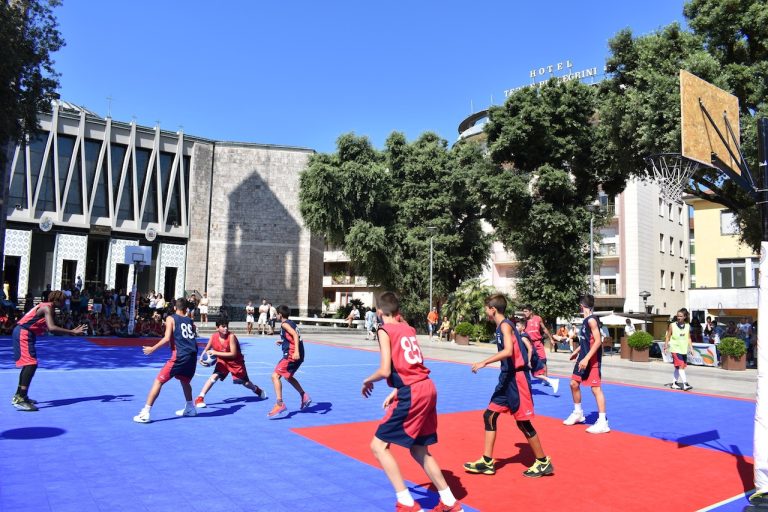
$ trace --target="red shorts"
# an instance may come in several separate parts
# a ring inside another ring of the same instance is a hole
[[[231,372],[233,380],[239,380],[245,382],[249,380],[245,366],[237,363],[223,361],[222,359],[218,359],[215,366],[214,373],[218,375],[220,380],[224,380]]]
[[[525,371],[517,371],[506,380],[501,374],[499,383],[496,388],[489,404],[487,408],[492,411],[502,413],[510,413],[518,421],[523,421],[530,420],[535,417],[530,385]]]
[[[13,339],[13,346],[15,362],[16,367],[21,367],[29,365],[34,365],[38,364],[36,356],[36,349],[35,344],[37,335],[28,329],[16,326],[13,331],[12,335]]]
[[[595,360],[591,360],[583,371],[580,371],[578,367],[578,362],[574,367],[573,374],[571,378],[575,381],[589,387],[601,387],[601,365]]]
[[[288,378],[292,377],[302,364],[303,360],[296,360],[283,358],[279,362],[275,367],[274,372],[283,377]]]
[[[190,356],[168,360],[158,374],[156,378],[160,383],[165,383],[174,377],[183,382],[189,383],[194,375],[197,362],[196,353]]]
[[[673,352],[672,355],[673,363],[675,368],[683,369],[687,368],[687,354],[679,354]]]
[[[414,445],[426,446],[437,442],[437,415],[436,410],[437,396],[436,389],[432,380],[428,378],[421,381],[397,389],[397,395],[388,408],[385,415],[376,431],[375,437],[383,441],[408,448]]]

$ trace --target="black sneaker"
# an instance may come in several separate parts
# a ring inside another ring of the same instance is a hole
[[[692,388],[693,387],[686,382],[685,382],[683,383],[682,384],[682,390],[687,391],[691,390]]]
[[[757,507],[768,507],[768,492],[757,492],[752,495],[749,499],[750,504]]]
[[[683,389],[682,385],[677,382],[671,382],[673,383],[669,384],[670,389],[677,390],[681,390]]]
[[[495,474],[495,460],[492,459],[490,462],[486,462],[482,456],[481,458],[476,461],[472,462],[468,462],[464,464],[464,468],[466,472],[478,474],[492,475]]]
[[[522,473],[525,477],[536,478],[555,473],[550,457],[547,457],[545,461],[543,462],[536,460],[532,466]]]
[[[31,412],[38,411],[38,408],[32,403],[27,398],[17,394],[13,397],[12,401],[12,405],[18,410],[22,411]]]

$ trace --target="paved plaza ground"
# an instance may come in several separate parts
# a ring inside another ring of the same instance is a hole
[[[289,414],[277,420],[266,419],[274,397],[269,376],[280,355],[275,336],[240,337],[252,381],[267,389],[270,399],[262,400],[228,380],[214,386],[197,418],[177,418],[173,412],[184,404],[178,383],[167,384],[152,411],[153,423],[142,425],[130,421],[143,405],[147,391],[168,353],[143,356],[139,344],[56,337],[41,338],[37,345],[41,365],[29,394],[40,402],[39,413],[17,412],[9,403],[18,379],[9,338],[0,338],[0,389],[5,390],[6,405],[0,408],[0,510],[4,512],[125,511],[390,511],[395,508],[392,489],[367,448],[382,412],[381,403],[388,391],[378,382],[371,400],[360,398],[361,381],[378,366],[377,346],[358,331],[307,332],[305,362],[297,376],[315,401],[308,410],[298,411],[298,396],[289,386],[285,391]],[[490,343],[463,347],[419,337],[439,393],[439,442],[432,450],[467,511],[504,511],[517,509],[617,511],[664,510],[742,510],[747,504],[744,495],[752,489],[752,444],[756,371],[729,372],[716,368],[690,367],[688,373],[693,392],[674,392],[663,387],[671,378],[671,366],[660,362],[632,363],[606,354],[603,373],[611,433],[591,436],[580,426],[566,427],[561,423],[573,407],[567,381],[572,365],[565,353],[550,354],[550,372],[563,379],[557,397],[549,387],[534,383],[535,426],[555,466],[555,476],[528,480],[520,474],[534,459],[512,418],[500,418],[496,476],[470,475],[461,470],[463,462],[479,458],[482,450],[482,414],[499,372],[491,367],[473,375],[468,366],[496,351]],[[417,466],[399,449],[404,474],[415,497],[427,510],[437,504],[437,496]],[[595,401],[587,390],[584,401],[588,424],[596,419]],[[211,370],[199,366],[192,388],[197,393]]]

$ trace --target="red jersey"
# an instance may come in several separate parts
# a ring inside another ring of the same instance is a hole
[[[239,342],[236,336],[232,333],[228,333],[226,338],[222,338],[218,332],[214,332],[211,336],[210,340],[211,342],[211,349],[220,352],[230,352],[230,340],[233,340],[238,350],[238,355],[233,358],[222,359],[220,360],[228,364],[233,363],[242,365],[244,361],[244,357],[241,351],[240,352]]]
[[[40,303],[29,311],[18,321],[17,325],[30,331],[35,334],[44,334],[47,330],[47,325],[45,315],[38,316],[40,308],[47,305],[53,307],[53,303],[49,302]]]
[[[416,330],[405,322],[398,322],[389,324],[385,323],[380,327],[389,335],[391,354],[391,374],[387,381],[389,387],[400,388],[427,379],[430,371],[423,363],[423,356],[416,337]]]
[[[542,339],[542,318],[537,315],[533,315],[526,320],[525,331],[524,331],[529,337],[532,342],[540,342]]]

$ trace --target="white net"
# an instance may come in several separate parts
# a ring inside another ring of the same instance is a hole
[[[683,194],[687,185],[693,174],[700,167],[699,163],[688,159],[679,154],[666,153],[650,156],[645,158],[647,179],[658,183],[663,198],[670,202],[681,203]]]

